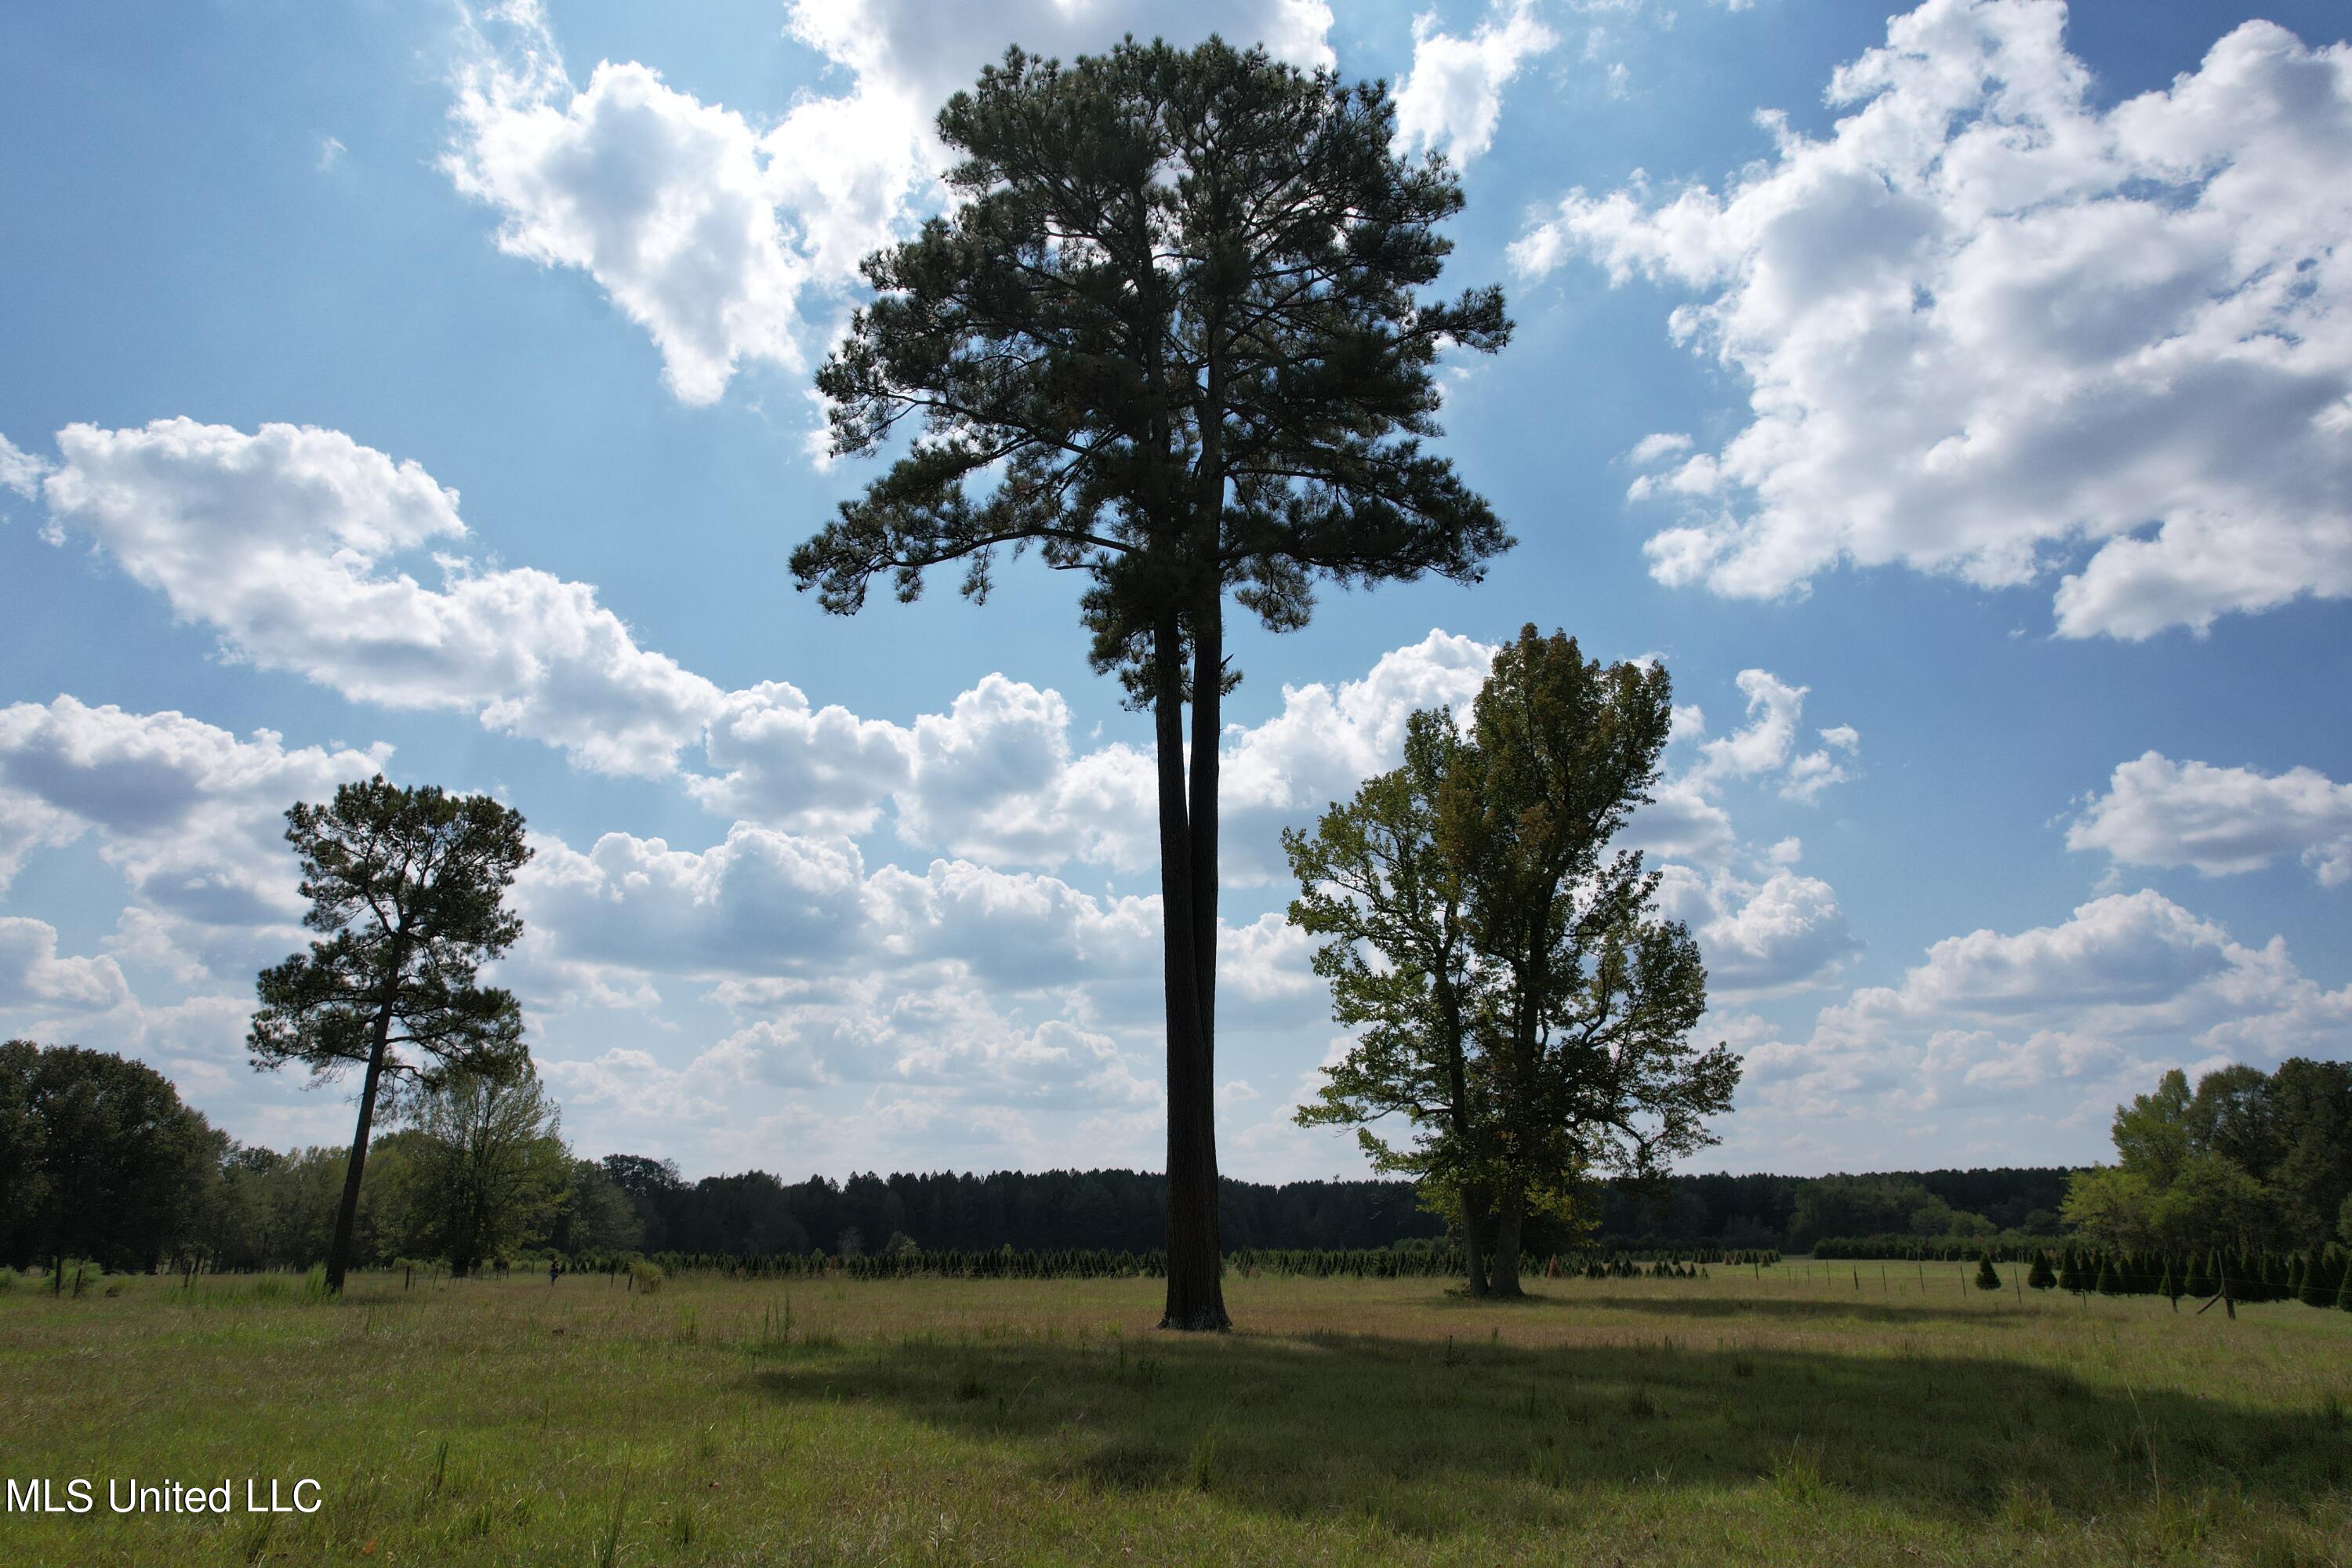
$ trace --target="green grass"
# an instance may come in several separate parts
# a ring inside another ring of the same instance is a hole
[[[1538,1300],[1509,1306],[1457,1300],[1433,1281],[1229,1280],[1237,1334],[1203,1339],[1155,1332],[1156,1281],[764,1284],[677,1278],[648,1297],[589,1276],[401,1289],[398,1277],[361,1277],[341,1303],[308,1300],[298,1281],[132,1279],[121,1294],[58,1300],[25,1284],[0,1295],[0,1446],[7,1476],[99,1480],[100,1511],[76,1519],[0,1515],[0,1563],[1169,1563],[2346,1564],[2352,1562],[2352,1315],[2284,1303],[2192,1316],[2156,1300],[1979,1294],[1958,1265],[1853,1283],[1853,1268],[1801,1264],[1696,1281],[1538,1281]],[[316,1516],[115,1517],[104,1511],[105,1479],[320,1479],[326,1505]]]

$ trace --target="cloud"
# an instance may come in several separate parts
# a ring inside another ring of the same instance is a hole
[[[1413,60],[1395,89],[1398,150],[1439,150],[1458,167],[1485,152],[1491,144],[1500,112],[1502,90],[1518,73],[1525,60],[1554,48],[1559,37],[1537,19],[1529,0],[1499,0],[1467,37],[1439,31],[1436,12],[1423,12],[1413,20]]]
[[[1858,733],[1847,725],[1820,731],[1825,748],[1801,754],[1797,752],[1797,727],[1809,688],[1791,686],[1759,668],[1740,671],[1736,683],[1746,697],[1749,724],[1736,732],[1703,743],[1700,762],[1692,771],[1692,778],[1704,787],[1728,778],[1748,779],[1773,773],[1780,774],[1780,792],[1784,797],[1811,803],[1827,785],[1845,780],[1845,773],[1832,758],[1828,746],[1852,753],[1858,746]]]
[[[1668,458],[1675,457],[1691,449],[1694,439],[1685,433],[1655,433],[1643,437],[1625,456],[1625,461],[1630,465],[1640,468],[1651,467]]]
[[[1707,972],[1708,994],[1713,1004],[1741,1003],[1823,984],[1834,977],[1860,950],[1829,884],[1780,865],[1772,867],[1760,881],[1747,880],[1727,870],[1703,872],[1681,864],[1668,864],[1661,869],[1659,912],[1687,924],[1697,940]]]
[[[930,127],[940,104],[1016,40],[1035,54],[1107,48],[1125,34],[1194,40],[1214,31],[1306,65],[1329,64],[1330,9],[1320,0],[1215,0],[1183,6],[1125,0],[1075,8],[1049,0],[982,7],[943,7],[905,0],[794,0],[786,31],[852,80],[846,93],[803,96],[772,122],[694,98],[642,62],[603,62],[576,88],[537,0],[509,0],[467,18],[453,79],[452,144],[441,165],[458,190],[499,212],[500,248],[544,266],[583,270],[656,344],[670,391],[688,405],[716,402],[741,365],[766,363],[797,372],[808,359],[802,339],[839,314],[862,258],[903,234],[936,203],[935,177],[948,161]]]
[[[21,451],[4,435],[0,435],[0,488],[13,491],[24,499],[35,499],[38,494],[41,481],[52,466],[45,458]]]
[[[867,831],[886,794],[895,807],[895,832],[901,843],[992,864],[1055,867],[1075,861],[1134,873],[1157,865],[1156,796],[1150,753],[1123,742],[1081,751],[1071,742],[1069,707],[1059,694],[992,673],[956,698],[946,712],[918,715],[908,725],[857,718],[836,707],[814,711],[798,690],[780,684],[727,696],[709,731],[710,760],[727,773],[688,786],[705,805],[782,826]],[[1280,875],[1279,828],[1306,823],[1367,777],[1401,761],[1405,721],[1413,710],[1450,704],[1464,710],[1484,680],[1493,648],[1471,638],[1433,630],[1420,641],[1385,653],[1360,679],[1283,688],[1281,708],[1256,726],[1230,726],[1222,746],[1222,842],[1226,877],[1237,885],[1262,884]]]
[[[384,768],[391,751],[286,747],[279,734],[262,729],[246,740],[174,711],[135,714],[61,696],[46,705],[19,703],[0,710],[0,873],[11,870],[31,847],[63,845],[94,829],[103,859],[121,871],[141,898],[176,917],[210,925],[285,925],[299,915],[298,867],[283,843],[284,811],[297,801],[328,799],[338,784],[370,776]]]
[[[604,835],[583,854],[552,835],[533,834],[534,858],[515,879],[514,903],[529,925],[541,926],[565,959],[630,972],[704,975],[822,970],[857,954],[865,911],[865,871],[857,848],[845,841],[806,838],[738,822],[722,841],[703,851],[674,849],[664,840],[615,832]]]
[[[1081,751],[1071,742],[1069,706],[1060,695],[992,672],[940,711],[900,723],[814,704],[798,686],[773,680],[730,692],[642,645],[590,586],[527,568],[487,569],[453,548],[470,538],[453,489],[339,431],[269,424],[252,434],[179,418],[119,431],[71,426],[57,437],[66,462],[43,481],[54,523],[86,532],[134,579],[162,591],[180,617],[215,626],[229,657],[297,673],[357,701],[473,712],[487,728],[559,746],[591,771],[678,779],[690,796],[720,816],[790,834],[867,835],[891,805],[897,838],[909,846],[992,864],[1056,867],[1074,861],[1134,873],[1156,864],[1155,792],[1150,753],[1121,741]],[[1223,864],[1236,886],[1280,879],[1278,837],[1400,759],[1406,719],[1421,708],[1466,708],[1486,679],[1491,646],[1434,628],[1419,641],[1388,651],[1358,680],[1284,687],[1278,711],[1222,738]],[[1636,830],[1649,847],[1719,858],[1731,845],[1728,820],[1708,796],[1726,778],[1773,775],[1784,795],[1808,800],[1845,774],[1831,752],[1854,746],[1851,730],[1823,731],[1824,747],[1800,755],[1794,735],[1806,690],[1752,669],[1738,677],[1754,721],[1738,733],[1707,742],[1702,765],[1666,787]],[[0,873],[65,830],[54,813],[0,796]],[[404,569],[406,556],[429,549],[441,584],[428,587]],[[691,770],[698,742],[709,773]]]
[[[815,710],[799,689],[784,682],[762,682],[751,688],[727,693],[714,713],[705,738],[708,761],[720,773],[688,779],[688,792],[710,811],[801,831],[863,833],[872,828],[886,797],[908,786],[914,770],[908,731],[885,721],[861,719],[835,704]]]
[[[1782,1117],[1804,1117],[1818,1135],[1841,1141],[1873,1121],[1896,1144],[1916,1134],[1948,1147],[1963,1137],[1983,1137],[1986,1151],[2021,1158],[2032,1149],[2035,1128],[2072,1115],[2097,1116],[2164,1068],[2241,1060],[2266,1066],[2294,1053],[2336,1055],[2352,1016],[2352,986],[2327,993],[2296,969],[2280,938],[2255,949],[2151,890],[2093,900],[2057,925],[2009,933],[1983,930],[1937,942],[1896,985],[1864,988],[1820,1013],[1810,1038],[1791,1043],[1751,1027],[1742,1101]]]
[[[1647,542],[1653,575],[1741,597],[1789,595],[1836,563],[1905,565],[1994,588],[2059,580],[2053,598],[2060,634],[2137,638],[2314,595],[2352,595],[2352,253],[2338,242],[2352,220],[2352,189],[2338,176],[2352,145],[2352,47],[2309,48],[2268,22],[2240,26],[2170,87],[2101,111],[2088,70],[2063,48],[2064,7],[2052,0],[1933,0],[1890,24],[1888,42],[1838,70],[1827,96],[1849,113],[1818,141],[1766,114],[1777,148],[1720,194],[1697,184],[1661,198],[1643,177],[1600,197],[1577,189],[1512,248],[1522,277],[1589,256],[1617,283],[1638,275],[1699,293],[1669,318],[1674,337],[1711,353],[1750,385],[1751,422],[1726,445],[1634,481],[1633,497],[1670,503],[1685,515]]]
[[[472,710],[486,727],[561,746],[592,770],[658,776],[674,769],[677,748],[698,738],[721,695],[712,684],[641,647],[590,586],[530,569],[486,570],[446,548],[467,536],[455,491],[439,485],[414,460],[400,462],[337,431],[269,423],[251,435],[181,417],[116,431],[75,424],[57,436],[63,464],[45,479],[43,493],[56,522],[84,531],[135,580],[163,592],[178,617],[217,627],[226,654],[266,668],[289,670],[352,699],[394,707]],[[394,563],[404,553],[432,548],[440,586],[424,585]]]
[[[2106,793],[2091,798],[2067,831],[2069,849],[2105,851],[2118,865],[2193,868],[2207,878],[2260,870],[2282,856],[2298,856],[2325,887],[2338,887],[2352,878],[2352,785],[2339,784],[2307,766],[2270,776],[2245,767],[2221,768],[2200,762],[2176,763],[2153,750],[2114,769]]]
[[[129,1000],[129,990],[122,973],[112,956],[58,958],[57,929],[43,921],[16,917],[0,917],[0,1009],[40,1008],[79,1013],[99,1012],[121,1005]]]

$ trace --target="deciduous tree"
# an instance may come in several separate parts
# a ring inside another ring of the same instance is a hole
[[[1300,1121],[1357,1124],[1376,1161],[1421,1173],[1459,1218],[1472,1253],[1471,1289],[1517,1295],[1520,1226],[1532,1209],[1565,1213],[1591,1173],[1649,1179],[1677,1156],[1713,1142],[1705,1119],[1728,1108],[1739,1068],[1727,1047],[1696,1050],[1687,1037],[1705,1010],[1705,970],[1687,930],[1653,912],[1657,882],[1636,852],[1607,853],[1609,841],[1653,782],[1671,710],[1663,671],[1585,661],[1573,640],[1528,628],[1498,653],[1464,737],[1445,712],[1415,715],[1405,764],[1327,813],[1314,836],[1285,836],[1302,889],[1291,918],[1326,941],[1315,962],[1333,984],[1335,1016],[1363,1029]],[[1365,1126],[1396,1113],[1416,1125],[1416,1143],[1398,1151]],[[1483,1282],[1475,1255],[1492,1257]]]
[[[467,1275],[550,1226],[567,1196],[572,1161],[560,1137],[560,1116],[535,1072],[527,1066],[495,1077],[459,1072],[421,1096],[414,1113],[415,1133],[400,1202],[406,1219],[404,1250],[446,1258],[453,1274]]]
[[[173,1084],[152,1068],[111,1053],[69,1046],[46,1048],[18,1039],[0,1046],[0,1261],[25,1262],[37,1257],[87,1258],[113,1269],[145,1269],[194,1239],[227,1140],[180,1100]]]

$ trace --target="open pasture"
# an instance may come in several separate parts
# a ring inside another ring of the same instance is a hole
[[[298,1279],[126,1280],[120,1294],[58,1300],[24,1283],[0,1296],[0,1420],[9,1478],[92,1479],[99,1507],[85,1517],[0,1516],[0,1561],[9,1563],[1322,1563],[2340,1564],[2352,1561],[2352,1315],[2283,1302],[2196,1317],[2158,1301],[1975,1291],[1956,1266],[1792,1264],[1693,1280],[1540,1280],[1528,1303],[1472,1303],[1429,1282],[1232,1278],[1233,1336],[1159,1333],[1157,1280],[761,1283],[690,1278],[642,1295],[596,1275],[438,1283],[358,1276],[341,1303],[305,1300]],[[319,1513],[217,1518],[110,1515],[105,1480],[319,1480]]]

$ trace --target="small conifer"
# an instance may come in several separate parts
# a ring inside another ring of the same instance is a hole
[[[2304,1278],[2297,1298],[2309,1307],[2321,1308],[2332,1305],[2336,1294],[2326,1258],[2320,1252],[2313,1251],[2304,1264]]]
[[[2048,1289],[2055,1288],[2059,1282],[2050,1265],[2046,1253],[2036,1251],[2026,1282],[2029,1287],[2037,1289]]]
[[[2201,1299],[2207,1299],[2218,1294],[2218,1288],[2210,1257],[2192,1254],[2189,1261],[2186,1283],[2187,1294]]]
[[[2002,1288],[2002,1280],[1995,1268],[1990,1254],[1987,1252],[1980,1255],[1979,1267],[1973,1282],[1979,1290],[1997,1291]]]
[[[2102,1295],[2116,1295],[2122,1292],[2121,1279],[2111,1258],[2103,1258],[2098,1269],[2094,1289]]]

